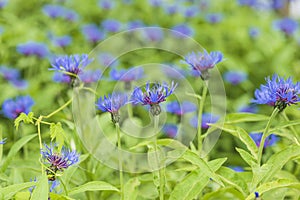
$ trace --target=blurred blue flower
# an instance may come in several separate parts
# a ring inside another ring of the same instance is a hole
[[[101,24],[104,30],[110,32],[115,33],[121,30],[121,28],[122,24],[118,21],[113,19],[105,19],[107,20],[103,20]]]
[[[201,127],[204,129],[208,129],[209,127],[208,123],[215,123],[219,120],[220,116],[218,115],[217,115],[210,113],[203,113],[202,116],[202,120]],[[193,116],[195,117],[191,118],[190,123],[193,127],[197,128],[198,126],[198,118],[197,116]]]
[[[4,66],[0,66],[0,76],[2,76],[5,80],[9,81],[12,85],[19,89],[26,89],[28,85],[27,81],[21,79],[19,70],[14,68],[9,68]]]
[[[205,18],[208,23],[215,24],[221,22],[223,18],[223,15],[219,13],[209,13],[211,14],[207,14]]]
[[[178,85],[173,83],[175,82],[172,82],[171,86],[165,83],[162,84],[156,83],[150,88],[150,84],[148,83],[147,83],[145,88],[145,92],[144,93],[140,87],[135,88],[133,92],[131,100],[132,100],[133,104],[137,104],[141,103],[143,105],[153,105],[158,104],[165,101],[167,97],[171,95],[174,91],[177,86]]]
[[[2,145],[6,143],[7,138],[3,138],[5,139],[0,140],[0,145]]]
[[[172,30],[181,33],[179,34],[175,33],[174,35],[179,37],[190,36],[190,37],[194,35],[194,31],[193,28],[192,28],[186,24],[179,24],[177,25],[173,27],[172,26]],[[182,34],[184,35],[181,35]]]
[[[244,172],[245,171],[243,167],[239,166],[230,166],[229,168],[233,169],[235,172]]]
[[[63,18],[69,21],[73,22],[78,21],[79,17],[78,13],[74,11],[69,9],[65,9],[65,13]]]
[[[265,104],[276,107],[281,111],[287,106],[298,103],[300,100],[299,96],[300,92],[300,82],[295,83],[294,85],[291,78],[286,79],[285,81],[282,77],[281,79],[277,74],[274,74],[270,80],[270,76],[266,78],[266,85],[261,85],[260,88],[255,90],[255,99],[252,100],[253,103],[260,104]]]
[[[174,124],[165,124],[162,129],[162,132],[166,134],[164,135],[166,135],[171,138],[175,138],[177,134],[178,130],[178,127]]]
[[[76,77],[78,75],[83,72],[83,70],[88,64],[92,62],[92,59],[89,59],[87,54],[84,54],[80,55],[76,54],[74,55],[69,55],[71,56],[65,55],[56,57],[52,63],[51,62],[52,68],[48,69],[51,70],[55,70],[59,72],[64,73],[72,78]]]
[[[272,134],[270,134],[266,139],[264,144],[264,148],[269,146],[273,146],[279,139],[276,135]],[[249,134],[251,138],[252,138],[258,148],[260,145],[261,140],[262,136],[262,133],[251,133]]]
[[[254,7],[257,6],[258,3],[257,0],[237,0],[238,4],[244,6]]]
[[[149,4],[154,7],[160,7],[162,5],[163,1],[164,0],[148,0]]]
[[[144,27],[144,23],[140,20],[136,20],[132,21],[129,21],[127,24],[127,29],[129,30],[137,28],[141,28]]]
[[[84,73],[79,74],[79,78],[82,82],[87,83],[97,82],[101,77],[102,73],[100,70],[86,70],[84,71],[82,72]]]
[[[48,4],[44,6],[43,7],[42,11],[43,9],[44,14],[51,18],[56,18],[60,17],[64,15],[65,8],[63,6],[57,5],[52,5]]]
[[[7,5],[8,1],[9,0],[0,0],[0,9],[1,9]]]
[[[247,73],[246,73],[242,71],[229,71],[227,72],[223,75],[225,80],[226,81],[234,85],[238,85],[240,83],[244,82],[248,77]]]
[[[119,62],[116,57],[115,58],[112,54],[108,53],[100,53],[98,56],[98,61],[102,66],[109,67],[115,67],[120,64],[119,63]]]
[[[58,181],[57,179],[53,181],[49,181],[50,189],[49,187],[49,192],[55,192],[57,188],[60,184],[59,179]]]
[[[167,4],[163,6],[164,10],[166,13],[167,14],[171,15],[176,14],[179,10],[178,4],[174,3],[175,4]]]
[[[186,7],[184,11],[184,16],[188,18],[191,18],[196,16],[200,11],[200,9],[196,6],[188,6],[190,7]]]
[[[215,51],[208,53],[205,49],[204,52],[198,52],[197,54],[193,52],[189,54],[185,57],[185,62],[190,65],[193,69],[194,70],[198,72],[202,78],[202,79],[206,80],[209,78],[208,69],[213,68],[215,65],[223,60],[223,55],[222,53],[218,51]]]
[[[282,18],[284,19],[275,20],[274,23],[274,28],[281,31],[287,35],[288,36],[292,35],[293,34],[294,34],[298,27],[298,25],[297,21],[290,18]]]
[[[258,109],[256,105],[252,104],[248,105],[243,105],[239,107],[238,106],[237,112],[242,112],[253,113],[257,113]]]
[[[186,74],[186,70],[183,69],[178,66],[171,64],[167,63],[166,65],[169,65],[167,66],[162,68],[162,70],[167,77],[174,79],[181,79],[185,78]]]
[[[273,10],[278,10],[284,7],[286,2],[290,1],[288,0],[271,0],[271,8],[275,9]]]
[[[113,80],[118,81],[129,82],[137,80],[142,78],[144,74],[144,72],[143,68],[139,67],[131,67],[133,68],[123,69],[118,70],[114,68],[110,71],[110,78]]]
[[[179,116],[184,115],[184,114],[189,112],[193,112],[197,110],[197,106],[193,103],[188,101],[183,101],[180,105],[180,103],[176,101],[171,101],[173,102],[168,103],[166,108],[167,112],[169,112]]]
[[[17,45],[17,52],[26,56],[34,55],[38,57],[43,58],[49,55],[49,51],[47,45],[43,43],[28,41],[30,42],[24,43]]]
[[[83,25],[81,29],[84,36],[86,40],[91,41],[89,42],[95,43],[99,41],[104,39],[105,37],[105,33],[98,28],[96,24],[85,24],[87,25]]]
[[[148,28],[144,29],[144,36],[146,39],[147,40],[151,42],[157,42],[162,40],[164,36],[164,34],[161,28],[159,27],[146,27]]]
[[[2,35],[4,31],[4,29],[1,25],[0,27],[0,35]]]
[[[109,10],[113,9],[115,6],[115,2],[111,0],[99,0],[98,3],[98,4],[102,9]]]
[[[255,39],[256,38],[260,35],[260,29],[256,27],[250,27],[248,31],[248,33],[250,37],[251,38]]]
[[[65,36],[50,36],[50,40],[51,39],[53,45],[59,47],[63,48],[70,45],[72,41],[72,37],[68,35],[63,35]]]
[[[11,98],[4,101],[2,105],[2,114],[6,117],[10,119],[14,119],[17,118],[23,111],[26,115],[27,114],[31,111],[31,109],[34,104],[34,103],[33,99],[29,96],[28,95],[26,96],[19,96],[15,98]]]
[[[59,170],[66,169],[71,166],[75,164],[79,161],[79,154],[74,150],[72,151],[64,146],[62,148],[60,152],[54,152],[54,149],[55,145],[50,144],[50,146],[44,144],[45,148],[41,149],[41,154],[45,162],[45,164],[50,164],[50,168],[53,172],[57,172]]]
[[[119,93],[113,93],[106,96],[102,97],[99,98],[96,104],[97,108],[102,111],[104,112],[108,112],[113,114],[118,112],[121,107],[131,102],[128,99],[128,98],[127,94]]]

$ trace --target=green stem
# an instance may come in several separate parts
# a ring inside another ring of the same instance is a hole
[[[198,119],[197,135],[198,141],[198,147],[199,155],[201,154],[202,148],[202,139],[203,141],[202,134],[202,117],[204,105],[208,89],[207,86],[207,81],[204,81],[203,86],[202,95],[200,100],[199,98],[199,102]]]
[[[68,196],[68,192],[65,184],[64,183],[63,179],[61,178],[60,177],[60,182],[61,182],[65,192],[66,196]]]
[[[297,145],[300,145],[298,139],[298,134],[294,127],[292,126],[289,127],[292,132],[294,136],[295,141]],[[282,115],[287,122],[289,122],[290,121],[288,117],[285,112],[284,110],[282,113]]]
[[[36,123],[37,123],[38,134],[39,142],[40,150],[41,150],[43,149],[42,140],[40,126],[40,121],[41,121],[43,117],[41,116],[40,116],[37,121]],[[42,175],[44,174],[44,167],[45,166],[41,165]],[[40,153],[41,159],[42,161],[43,157],[42,154]]]
[[[278,108],[275,108],[272,113],[266,126],[263,132],[259,147],[258,154],[258,165],[262,164],[261,163],[262,155],[265,141],[268,135],[269,130],[271,123],[277,114],[278,114],[279,110]]]
[[[56,114],[57,113],[62,110],[66,107],[72,102],[73,98],[71,98],[71,99],[59,108],[46,116],[42,117],[45,118],[49,118]]]
[[[117,135],[117,140],[119,156],[119,170],[120,186],[121,200],[124,200],[124,190],[123,173],[122,158],[121,149],[122,151],[121,144],[121,135],[120,130],[119,123],[115,123]]]
[[[3,153],[3,145],[0,145],[0,164],[2,159]],[[2,132],[2,126],[0,126],[0,142],[3,138],[1,137],[3,137]]]

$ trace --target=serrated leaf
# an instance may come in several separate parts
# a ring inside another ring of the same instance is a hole
[[[269,120],[269,116],[259,114],[251,113],[231,113],[227,115],[226,114],[225,123],[230,124],[245,122],[265,121]]]
[[[30,200],[48,200],[48,189],[49,191],[48,184],[48,180],[47,175],[44,175],[41,177],[40,178],[36,184],[36,187],[34,188],[32,193],[31,196]]]
[[[236,149],[240,155],[247,164],[253,168],[256,167],[258,167],[257,161],[256,158],[255,160],[253,156],[246,151],[242,149],[238,148],[236,148]]]
[[[17,130],[18,130],[19,124],[22,122],[26,123],[24,124],[29,124],[29,123],[33,124],[34,123],[33,120],[34,114],[33,112],[29,112],[27,116],[25,113],[21,113],[14,121],[14,125],[16,129]]]
[[[34,134],[26,136],[23,137],[15,143],[13,145],[10,149],[10,150],[2,166],[1,167],[1,172],[4,172],[7,168],[11,161],[21,148],[27,143],[35,137],[37,136],[37,134]]]
[[[60,122],[56,123],[55,125],[55,123],[51,123],[50,128],[50,133],[51,141],[54,141],[52,140],[56,139],[56,143],[58,146],[58,151],[62,151],[61,150],[64,144],[64,139],[65,135],[64,131]]]
[[[136,189],[141,183],[137,177],[133,178],[127,181],[125,185],[124,186],[124,199],[127,200],[134,200],[136,199],[138,194],[138,190]]]
[[[0,188],[0,194],[2,198],[2,199],[7,200],[5,199],[10,199],[17,193],[22,190],[26,189],[35,185],[37,183],[31,182],[28,182],[24,183],[11,185],[3,188]]]
[[[117,188],[108,183],[101,181],[93,181],[85,184],[71,189],[68,193],[70,195],[74,195],[80,193],[82,193],[88,191],[101,191],[105,190],[112,191],[120,191]]]

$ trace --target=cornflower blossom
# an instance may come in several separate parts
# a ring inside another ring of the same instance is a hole
[[[209,13],[211,14],[207,14],[205,18],[208,23],[212,24],[216,24],[222,21],[223,17],[223,15],[219,13]]]
[[[129,21],[127,24],[127,29],[129,30],[139,28],[141,28],[145,26],[143,22],[140,20],[136,20],[132,21]]]
[[[281,19],[274,21],[274,25],[275,29],[282,31],[286,36],[290,36],[294,34],[298,28],[298,24],[297,21],[290,18],[284,18],[282,19]]]
[[[65,36],[53,36],[50,38],[52,42],[53,45],[59,47],[63,48],[70,45],[72,41],[72,37],[68,35],[63,35]]]
[[[141,103],[143,105],[150,105],[150,111],[153,116],[158,115],[160,114],[161,110],[160,103],[166,101],[166,98],[172,94],[177,86],[178,85],[173,83],[175,82],[172,82],[171,86],[170,86],[165,83],[162,84],[156,83],[150,88],[150,85],[148,81],[144,90],[144,92],[140,87],[136,87],[133,92],[132,95],[131,99],[134,105]]]
[[[26,56],[29,56],[34,55],[40,58],[43,58],[49,55],[49,53],[50,53],[46,44],[37,42],[33,42],[29,41],[30,42],[19,44],[16,48],[18,53],[22,54]]]
[[[264,144],[264,148],[269,146],[273,146],[279,139],[276,135],[272,134],[270,134],[266,139]],[[249,134],[251,138],[252,138],[255,143],[257,147],[261,147],[260,146],[262,135],[262,133],[251,133]]]
[[[257,113],[258,109],[256,105],[252,104],[248,105],[243,105],[238,107],[237,111],[240,112],[253,113]]]
[[[223,60],[223,55],[222,53],[218,51],[215,51],[208,53],[205,49],[203,53],[201,52],[195,53],[193,52],[189,54],[185,57],[185,62],[191,66],[193,70],[197,71],[200,75],[203,80],[208,80],[209,78],[209,74],[208,70],[214,67],[215,65]]]
[[[225,73],[224,76],[225,81],[231,83],[233,85],[237,85],[243,82],[248,79],[247,73],[246,73],[242,71],[229,71]]]
[[[162,132],[166,134],[167,136],[171,138],[175,138],[177,134],[178,130],[178,127],[174,124],[165,124],[162,129]]]
[[[124,69],[118,70],[113,68],[110,72],[110,78],[113,80],[117,81],[121,81],[125,83],[125,89],[130,89],[131,87],[131,82],[137,80],[141,79],[143,77],[144,73],[144,72],[143,68],[140,67],[136,68],[132,67],[134,68]]]
[[[115,67],[119,65],[119,62],[116,57],[113,57],[115,56],[109,53],[99,53],[98,58],[99,59],[97,59],[100,64],[105,67]]]
[[[201,128],[203,129],[207,129],[211,126],[207,125],[210,123],[211,124],[215,123],[219,120],[220,116],[218,115],[217,115],[210,113],[203,113],[202,116]],[[195,117],[191,118],[190,123],[194,128],[197,128],[198,126],[198,118],[197,116],[193,116]]]
[[[104,32],[100,30],[98,26],[95,24],[87,24],[82,26],[81,30],[86,40],[88,40],[90,42],[95,43],[99,41],[104,39],[105,37],[105,36]]]
[[[54,19],[56,18],[60,18],[73,22],[78,20],[79,19],[79,15],[73,10],[67,8],[63,6],[58,5],[54,5],[48,4],[44,6],[43,7],[43,13],[47,16]]]
[[[157,42],[162,40],[164,36],[164,33],[160,27],[147,27],[147,28],[143,30],[143,35],[145,38],[147,40],[151,42]]]
[[[102,74],[100,70],[84,70],[83,72],[78,75],[79,80],[83,82],[84,83],[89,83],[96,82],[101,78],[101,74]],[[59,72],[55,72],[53,76],[53,80],[54,82],[63,83],[71,84],[72,83],[72,79],[68,76]]]
[[[258,37],[260,34],[260,29],[259,29],[255,27],[250,27],[248,31],[249,37],[250,35],[250,38],[254,39]]]
[[[128,96],[126,94],[120,93],[113,93],[106,96],[102,97],[99,98],[96,104],[97,109],[102,111],[104,112],[108,112],[111,114],[111,118],[113,123],[118,123],[120,120],[120,116],[119,111],[121,107],[131,102],[131,101],[128,100]]]
[[[192,28],[189,26],[185,24],[179,24],[173,27],[172,28],[173,31],[175,31],[174,35],[178,37],[190,36],[190,37],[194,35],[194,31],[193,28]],[[179,32],[181,34],[179,34],[175,32]]]
[[[105,31],[115,33],[121,30],[121,28],[122,24],[118,21],[113,19],[107,19],[103,21],[102,22],[101,24],[102,26]]]
[[[6,143],[7,138],[3,138],[5,139],[0,140],[0,145],[2,145]]]
[[[14,86],[19,89],[26,89],[28,85],[27,81],[21,79],[20,71],[17,69],[13,68],[9,68],[5,66],[0,66],[0,76],[1,76],[10,83]]]
[[[300,92],[300,82],[293,84],[291,77],[286,80],[283,79],[285,78],[280,78],[277,74],[273,74],[272,78],[271,80],[270,77],[265,78],[267,83],[265,85],[261,85],[260,88],[255,90],[255,99],[252,99],[252,102],[258,104],[264,104],[272,106],[279,109],[279,111],[285,110],[284,109],[288,106],[289,106],[293,104],[297,104],[300,100],[299,96]]]
[[[111,0],[99,0],[98,2],[98,6],[105,10],[110,10],[114,8],[115,6],[115,2]]]
[[[5,100],[2,105],[2,114],[6,117],[10,119],[15,119],[22,113],[28,114],[31,110],[31,108],[34,104],[34,103],[33,99],[29,96],[18,96],[18,97]]]
[[[172,113],[178,116],[181,116],[187,113],[196,111],[197,110],[197,106],[193,103],[188,101],[184,101],[180,104],[179,102],[175,101],[168,103],[166,107],[167,112]]]
[[[4,8],[7,4],[8,2],[8,0],[0,0],[0,9]]]

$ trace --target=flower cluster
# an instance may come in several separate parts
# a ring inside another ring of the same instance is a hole
[[[31,110],[31,108],[34,104],[34,103],[33,99],[29,96],[20,96],[13,99],[8,99],[3,102],[2,107],[2,112],[4,116],[10,119],[14,119],[16,118],[22,113],[28,114]]]
[[[260,88],[255,91],[255,99],[252,100],[253,103],[260,104],[265,104],[276,107],[277,108],[281,111],[288,106],[295,104],[300,101],[299,95],[300,93],[300,82],[293,84],[291,77],[286,80],[283,79],[285,78],[281,78],[276,74],[274,74],[270,80],[270,77],[266,78],[266,85],[261,85]]]

